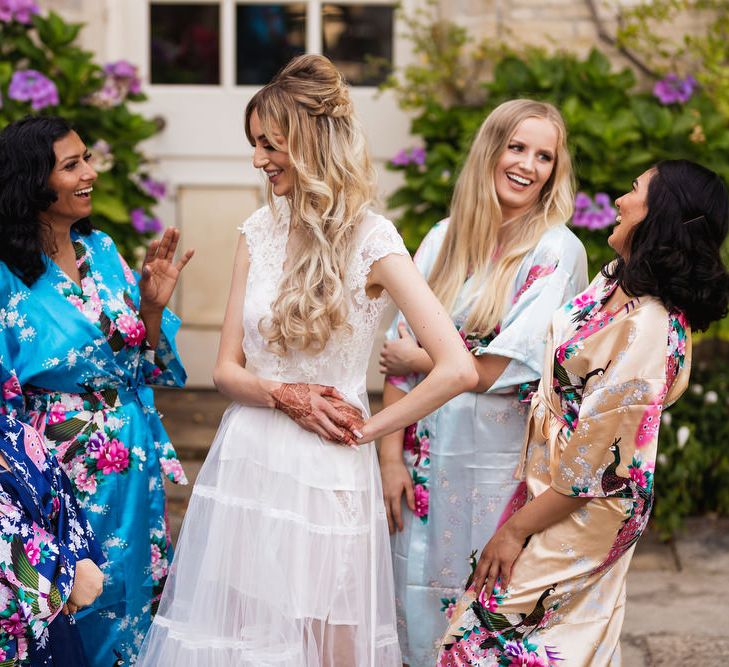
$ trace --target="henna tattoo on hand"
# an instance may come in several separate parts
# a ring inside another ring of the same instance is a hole
[[[280,387],[272,392],[272,395],[275,400],[275,408],[281,411],[295,421],[306,418],[312,414],[313,410],[311,399],[311,393],[308,385],[301,383],[283,383]]]

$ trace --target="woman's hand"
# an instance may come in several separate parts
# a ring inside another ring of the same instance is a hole
[[[360,437],[360,430],[364,422],[361,412],[355,407],[345,401],[344,397],[333,387],[324,385],[301,383],[283,383],[272,390],[271,394],[274,400],[274,407],[280,410],[303,428],[331,441],[352,446],[357,446],[356,438]]]
[[[506,591],[510,581],[513,566],[523,548],[526,536],[518,534],[509,525],[508,521],[499,528],[486,545],[481,553],[473,578],[474,590],[478,596],[484,588],[483,598],[488,600],[491,596],[496,582],[500,576],[500,588],[502,592]]]
[[[418,344],[416,340],[409,332],[406,325],[401,322],[398,326],[399,339],[385,341],[380,354],[380,372],[386,375],[406,375],[413,372],[427,372],[433,367],[427,354]]]
[[[76,564],[76,570],[74,582],[72,589],[64,609],[64,613],[74,613],[79,609],[91,605],[101,593],[103,589],[103,585],[104,575],[98,567],[92,560],[87,558],[79,560]]]
[[[395,530],[402,531],[403,527],[401,498],[405,494],[407,506],[411,511],[415,511],[415,503],[413,481],[401,457],[400,459],[387,459],[381,460],[380,465],[384,500],[390,535],[394,534]]]
[[[140,310],[157,310],[161,311],[167,306],[179,278],[180,273],[194,254],[194,250],[187,250],[178,261],[174,263],[174,258],[180,235],[179,230],[171,227],[166,229],[161,239],[153,240],[148,247],[141,271],[142,276],[139,283],[141,302]]]

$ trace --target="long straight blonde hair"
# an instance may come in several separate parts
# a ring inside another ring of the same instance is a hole
[[[568,220],[572,214],[574,205],[574,180],[570,156],[566,145],[567,133],[563,120],[556,108],[547,103],[524,99],[503,103],[491,112],[479,129],[457,182],[452,200],[448,229],[430,274],[429,282],[435,294],[453,316],[459,294],[467,278],[473,276],[471,291],[467,300],[470,310],[464,326],[468,333],[490,334],[503,318],[520,263],[526,254],[534,248],[545,231]],[[504,222],[494,180],[497,162],[522,121],[528,118],[543,118],[552,122],[559,133],[554,168],[535,205],[528,211],[514,220]]]
[[[292,226],[299,226],[303,236],[302,246],[284,276],[270,316],[259,322],[259,329],[273,351],[284,356],[289,350],[321,351],[334,331],[347,327],[348,306],[344,286],[344,278],[353,247],[354,231],[374,197],[375,177],[361,125],[354,115],[348,89],[341,75],[327,58],[317,55],[295,57],[263,88],[256,93],[245,109],[245,128],[248,139],[255,146],[250,124],[253,111],[257,112],[267,140],[279,150],[284,148],[277,134],[283,135],[293,172],[293,187],[288,196]],[[267,183],[267,195],[272,211],[276,211],[271,184]]]

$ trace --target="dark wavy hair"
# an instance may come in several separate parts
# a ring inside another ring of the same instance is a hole
[[[54,116],[29,116],[10,124],[0,132],[0,241],[0,259],[30,287],[45,271],[46,265],[45,244],[50,230],[48,224],[41,221],[39,214],[48,209],[57,199],[57,193],[48,187],[48,181],[56,160],[53,144],[73,131],[71,125],[62,118]],[[89,234],[92,228],[89,219],[81,219],[72,227],[83,234]]]
[[[696,163],[686,160],[667,160],[657,164],[647,190],[647,216],[634,230],[629,240],[630,252],[627,258],[620,257],[602,268],[602,275],[617,281],[628,296],[654,295],[668,308],[682,311],[694,330],[703,331],[713,322],[726,317],[729,301],[729,274],[721,258],[721,248],[729,230],[729,199],[726,186],[718,174]]]

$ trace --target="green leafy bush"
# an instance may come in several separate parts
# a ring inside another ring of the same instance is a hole
[[[164,193],[163,186],[149,177],[147,160],[136,146],[159,131],[156,123],[130,110],[127,101],[144,101],[134,67],[123,60],[103,67],[94,62],[93,54],[78,47],[77,40],[81,25],[68,23],[53,12],[44,17],[33,2],[16,3],[18,10],[0,0],[0,128],[31,113],[61,115],[73,125],[91,150],[99,177],[94,187],[93,199],[94,205],[93,224],[111,235],[128,259],[133,259],[134,251],[162,225],[151,215],[151,208]]]
[[[663,415],[660,436],[659,454],[656,469],[656,501],[652,521],[663,538],[669,538],[681,525],[686,516],[707,513],[729,514],[729,453],[726,446],[729,441],[729,364],[725,361],[708,363],[701,361],[693,365],[691,384],[682,398]]]

